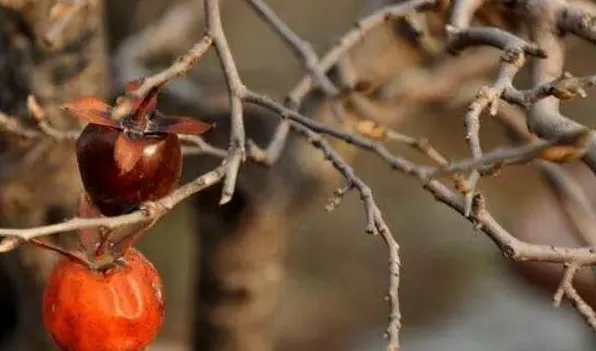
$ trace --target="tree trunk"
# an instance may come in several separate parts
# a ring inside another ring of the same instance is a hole
[[[0,7],[0,111],[18,117],[22,122],[35,127],[28,117],[26,103],[28,94],[36,96],[44,108],[50,122],[58,128],[73,128],[80,125],[60,112],[59,105],[65,101],[84,95],[93,95],[106,99],[110,88],[103,29],[102,2],[91,1],[68,22],[56,41],[48,42],[44,36],[61,15],[59,2],[52,0],[7,0]],[[11,135],[1,134],[0,190],[0,225],[14,227],[34,226],[58,221],[73,214],[76,200],[81,188],[74,154],[73,141],[58,142],[45,138],[22,141]],[[44,280],[50,271],[56,258],[54,254],[26,246],[10,254],[0,256],[0,305],[3,311],[0,326],[0,349],[20,351],[53,349],[41,324],[41,294]]]

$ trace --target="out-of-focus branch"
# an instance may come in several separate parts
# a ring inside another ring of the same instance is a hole
[[[468,28],[471,20],[476,12],[486,1],[484,0],[454,0],[451,8],[451,12],[450,17],[448,22],[453,26],[457,28]]]
[[[10,116],[0,111],[0,125],[4,131],[21,137],[30,138],[36,138],[43,134],[39,130],[31,129],[25,126],[23,126],[19,119],[13,116]]]
[[[531,69],[532,83],[534,88],[561,78],[563,74],[565,52],[562,39],[559,35],[562,31],[571,30],[577,34],[586,34],[592,27],[587,25],[591,16],[585,8],[581,17],[568,15],[572,13],[576,13],[574,5],[563,1],[541,1],[515,0],[512,4],[522,12],[529,31],[531,40],[548,53],[548,57],[544,59],[531,61]],[[543,138],[550,139],[574,133],[586,128],[580,124],[568,118],[560,113],[560,100],[553,96],[538,100],[531,108],[528,117],[528,125],[531,131]],[[596,173],[596,138],[593,138],[592,144],[583,158],[584,162]],[[552,16],[544,16],[545,11],[552,14]]]
[[[246,0],[262,19],[271,26],[276,33],[288,46],[300,60],[309,74],[315,81],[318,86],[322,88],[325,93],[332,97],[338,96],[339,91],[331,81],[319,67],[319,60],[318,56],[310,44],[301,38],[288,27],[264,1],[260,0]]]
[[[357,43],[370,31],[386,21],[401,17],[411,12],[431,7],[436,4],[436,1],[430,0],[414,0],[395,5],[388,6],[373,13],[356,22],[354,28],[341,37],[336,45],[329,50],[320,60],[319,69],[324,72],[326,72],[339,62],[348,50],[352,48]],[[309,76],[305,76],[300,81],[291,91],[287,96],[293,105],[299,106],[306,95],[313,87],[313,79]]]
[[[47,32],[44,36],[44,39],[49,46],[54,47],[62,43],[63,39],[62,37],[66,27],[78,14],[82,10],[87,6],[89,6],[89,0],[76,0],[71,4],[69,4],[58,2],[53,5],[50,13],[50,17],[54,18],[54,22]]]
[[[596,169],[594,137],[590,130],[560,114],[559,99],[583,94],[580,87],[594,85],[594,78],[576,79],[563,75],[563,49],[559,32],[567,31],[591,40],[593,24],[576,22],[593,18],[579,16],[576,9],[559,0],[508,0],[520,8],[528,21],[532,43],[502,29],[484,27],[468,28],[474,14],[484,1],[454,1],[452,11],[451,26],[447,27],[447,48],[454,53],[473,47],[490,46],[503,50],[496,79],[480,91],[470,104],[465,117],[468,143],[473,158],[452,162],[420,139],[393,134],[394,138],[420,150],[431,158],[438,166],[420,165],[390,152],[383,143],[313,119],[298,111],[304,99],[317,85],[328,99],[337,97],[340,91],[327,76],[328,72],[346,58],[346,54],[368,33],[387,21],[400,18],[416,33],[418,27],[411,14],[419,10],[427,10],[441,4],[435,0],[413,0],[385,7],[361,19],[320,60],[311,48],[301,39],[261,0],[249,0],[251,5],[301,59],[308,73],[290,92],[285,105],[246,87],[240,77],[223,29],[218,0],[204,0],[207,29],[201,40],[169,67],[145,79],[140,87],[119,99],[111,117],[118,119],[130,113],[133,99],[143,97],[150,91],[188,73],[206,51],[213,47],[217,52],[227,85],[230,107],[230,135],[227,151],[214,147],[199,138],[187,137],[182,140],[195,146],[185,148],[187,153],[202,153],[224,159],[219,166],[157,201],[144,204],[141,210],[123,216],[90,219],[76,218],[57,224],[24,229],[0,229],[0,235],[9,237],[0,247],[5,250],[13,249],[18,241],[25,241],[53,233],[99,226],[113,228],[133,223],[156,220],[183,200],[223,179],[220,205],[231,202],[236,187],[238,172],[246,158],[269,165],[279,158],[290,130],[294,130],[322,154],[346,180],[347,185],[335,193],[333,204],[337,204],[346,192],[357,190],[363,203],[366,220],[366,231],[383,239],[389,251],[389,282],[388,297],[390,312],[388,329],[389,350],[399,350],[400,312],[398,293],[400,277],[399,247],[373,198],[372,190],[356,175],[354,170],[331,145],[326,136],[374,153],[394,169],[415,179],[438,200],[463,215],[490,238],[505,255],[515,261],[539,261],[566,264],[569,268],[555,297],[559,301],[564,294],[575,304],[578,311],[593,325],[594,314],[579,296],[571,284],[576,270],[583,266],[596,264],[596,251],[592,248],[571,248],[532,244],[520,240],[496,222],[489,212],[484,197],[474,190],[481,173],[494,167],[540,159],[564,162],[583,156],[586,163]],[[487,107],[493,116],[501,99],[511,101],[529,108],[527,139],[525,144],[483,154],[479,137],[480,115]],[[281,120],[268,147],[263,150],[246,141],[243,110],[243,103],[253,103],[274,112]],[[7,130],[23,137],[35,138],[46,134],[54,139],[73,139],[76,135],[59,131],[48,122],[42,107],[30,98],[29,108],[39,125],[39,130],[28,129],[7,115],[0,115],[0,122]],[[532,63],[533,88],[519,92],[513,86],[513,79],[524,63],[527,55],[534,56]],[[448,173],[454,178],[462,171],[472,171],[465,188],[452,189],[436,178],[440,173]],[[586,200],[576,195],[577,189],[560,186],[560,190],[572,206],[586,210]],[[576,227],[586,233],[596,220],[594,214],[586,212],[575,218]],[[363,115],[374,115],[361,99],[351,98],[348,103],[359,107]],[[543,15],[544,7],[553,11],[554,19]],[[356,83],[352,81],[347,84],[356,91]]]
[[[596,313],[584,300],[577,292],[573,285],[573,280],[579,268],[578,264],[568,264],[565,270],[565,272],[558,288],[553,298],[554,304],[557,308],[560,304],[563,296],[567,296],[576,309],[585,320],[590,327],[596,331]]]
[[[149,24],[141,30],[132,34],[124,39],[118,46],[112,60],[115,71],[115,86],[121,87],[130,81],[142,77],[149,76],[153,73],[144,63],[154,56],[176,55],[185,41],[178,40],[182,36],[193,34],[191,30],[196,24],[199,11],[203,11],[201,2],[191,0],[174,4],[157,20]],[[181,76],[170,84],[163,86],[164,91],[189,104],[196,103],[204,94],[203,90],[187,76]]]
[[[581,242],[589,246],[596,247],[596,214],[589,200],[583,190],[575,180],[564,170],[560,166],[547,162],[540,162],[539,166],[558,198],[562,208],[579,235]]]
[[[481,88],[473,102],[469,106],[464,121],[466,129],[466,138],[473,158],[479,158],[483,155],[479,136],[480,122],[480,115],[490,104],[490,112],[494,116],[500,98],[504,91],[513,84],[514,77],[524,64],[526,54],[545,57],[544,51],[534,44],[525,41],[512,34],[497,28],[472,28],[460,29],[448,24],[447,28],[448,36],[448,50],[453,53],[457,53],[468,47],[487,45],[503,50],[499,72],[496,80],[491,86]],[[480,178],[480,173],[476,170],[471,172],[464,190],[466,205],[465,215],[470,216],[472,208],[472,202],[476,192],[476,186]],[[463,6],[470,5],[469,2],[458,2],[455,9],[458,13],[452,19],[461,22],[467,22],[462,18]]]
[[[305,60],[304,64],[311,74],[305,76],[289,91],[286,101],[286,106],[292,109],[299,109],[304,98],[315,86],[317,79],[327,79],[325,74],[343,58],[347,52],[359,42],[369,32],[391,19],[400,18],[413,11],[420,10],[435,4],[434,0],[416,0],[406,2],[402,4],[392,5],[385,7],[365,16],[356,23],[353,28],[341,37],[336,45],[329,49],[323,57],[315,63],[316,55],[300,38],[278,26],[279,18],[269,18],[263,15],[289,45],[294,51],[299,52]],[[290,124],[282,119],[273,135],[269,144],[264,150],[260,150],[254,143],[249,143],[249,147],[261,155],[261,162],[266,165],[271,165],[275,163],[283,150],[289,133],[291,129]],[[328,83],[321,81],[324,92],[330,97],[334,96],[336,90],[327,90]],[[271,10],[267,12],[271,16]],[[254,5],[259,5],[259,1]]]
[[[54,141],[71,140],[76,140],[81,132],[77,130],[63,130],[53,127],[47,117],[46,112],[34,96],[30,95],[27,100],[28,109],[32,117],[37,121],[39,129],[32,129],[23,125],[17,117],[6,115],[0,111],[0,126],[7,132],[21,137],[33,139],[47,137]],[[220,158],[225,158],[227,152],[208,143],[201,137],[193,135],[178,135],[179,139],[183,142],[182,151],[183,155],[208,155]],[[258,155],[249,154],[250,159],[256,159]]]
[[[72,2],[51,0],[19,1],[0,1],[0,78],[0,105],[3,112],[36,132],[26,135],[33,138],[25,142],[13,142],[16,138],[8,138],[4,131],[0,132],[3,148],[2,161],[0,165],[0,226],[5,227],[35,227],[59,221],[73,212],[80,187],[74,153],[74,143],[69,139],[58,141],[52,137],[47,137],[48,126],[57,130],[76,129],[79,125],[59,111],[59,103],[87,94],[106,99],[110,86],[103,13],[104,1],[91,1],[69,19],[62,16]],[[4,290],[14,291],[14,297],[6,301],[7,309],[15,308],[17,316],[4,315],[9,320],[3,324],[1,334],[8,336],[0,341],[0,349],[27,351],[53,349],[52,343],[43,327],[39,311],[45,278],[50,272],[56,257],[52,252],[27,245],[16,252],[0,256],[0,275],[9,278],[2,282],[1,300],[6,297]],[[29,96],[35,96],[42,107],[44,121],[31,123],[26,119],[36,117],[31,110],[27,113]],[[58,26],[57,42],[49,43],[45,38],[62,18],[68,22]]]

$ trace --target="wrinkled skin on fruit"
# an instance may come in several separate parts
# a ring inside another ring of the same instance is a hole
[[[157,88],[153,88],[144,99],[133,99],[132,112],[120,121],[111,118],[112,107],[93,97],[83,97],[62,105],[62,108],[77,118],[89,123],[78,138],[76,147],[78,164],[82,182],[91,200],[104,215],[111,216],[119,215],[137,209],[140,204],[147,201],[156,200],[170,193],[177,185],[181,174],[182,160],[180,143],[177,134],[202,134],[213,126],[192,118],[162,115],[156,108],[157,102]],[[128,93],[133,92],[143,83],[142,79],[128,83]]]
[[[89,196],[102,213],[107,216],[112,216],[124,213],[134,209],[142,202],[157,200],[169,194],[178,184],[181,175],[182,165],[182,158],[180,144],[176,134],[168,134],[158,137],[137,139],[126,141],[131,144],[125,147],[121,156],[114,157],[115,146],[120,135],[118,129],[89,123],[77,140],[77,157],[81,179]],[[125,157],[136,157],[133,162],[117,162]]]
[[[99,272],[91,270],[81,264],[63,257],[53,270],[45,290],[43,300],[43,323],[55,342],[63,351],[142,351],[153,341],[162,325],[164,316],[164,306],[162,285],[159,275],[151,263],[138,251],[131,247],[124,256],[125,263],[106,272]]]

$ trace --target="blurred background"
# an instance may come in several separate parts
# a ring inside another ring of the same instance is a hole
[[[216,208],[218,191],[209,191],[183,203],[152,228],[139,245],[159,270],[165,285],[167,304],[166,322],[157,342],[149,350],[313,350],[362,351],[383,349],[388,308],[383,299],[387,288],[387,251],[381,239],[364,233],[365,220],[358,194],[350,193],[332,213],[324,210],[332,191],[343,184],[318,153],[295,139],[288,154],[273,169],[248,165],[235,200],[224,209]],[[341,146],[342,152],[373,190],[378,203],[402,248],[402,279],[400,297],[403,315],[402,348],[408,351],[439,350],[535,351],[594,350],[594,336],[578,314],[565,303],[559,308],[552,307],[552,289],[541,289],[518,273],[482,233],[474,231],[469,222],[431,197],[416,181],[394,171],[372,154]],[[352,54],[357,72],[374,85],[399,85],[421,71],[431,72],[443,63],[471,58],[467,74],[436,75],[391,101],[377,102],[396,131],[427,139],[451,159],[469,157],[464,137],[463,117],[467,101],[482,84],[493,78],[499,53],[488,49],[456,58],[423,53],[389,26],[371,34]],[[114,95],[126,81],[163,68],[203,35],[202,1],[136,0],[120,1],[105,1],[105,36]],[[524,236],[529,241],[576,245],[570,229],[546,183],[531,165],[509,167],[496,176],[480,181],[489,209],[505,227]],[[223,24],[245,85],[281,101],[304,74],[302,64],[242,0],[225,0],[223,7]],[[322,55],[357,19],[384,2],[360,0],[266,0],[279,16]],[[160,111],[214,120],[224,127],[207,138],[225,146],[226,92],[216,55],[209,53],[188,78],[174,82],[160,99]],[[593,74],[594,48],[569,38],[568,70],[576,75]],[[256,108],[247,108],[248,134],[264,147],[278,119]],[[564,113],[593,128],[591,114],[596,105],[592,98],[564,103]],[[488,117],[482,120],[481,135],[486,150],[508,142],[499,126]],[[188,181],[218,161],[198,155],[187,159],[184,172]],[[330,117],[324,103],[310,95],[306,111],[323,119]],[[568,167],[590,194],[595,184],[580,164]],[[407,146],[387,142],[392,151],[421,162],[429,162]],[[409,105],[406,100],[434,89],[444,89],[422,106]],[[246,296],[231,299],[221,287],[247,284]],[[222,272],[238,273],[238,279],[228,282]],[[427,21],[431,28],[441,28],[440,18]],[[517,83],[523,87],[528,81],[524,71]]]

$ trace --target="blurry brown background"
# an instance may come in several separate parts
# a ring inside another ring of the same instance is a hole
[[[512,275],[503,259],[485,236],[473,231],[470,224],[425,193],[416,181],[394,172],[370,154],[360,153],[353,163],[357,173],[367,181],[402,247],[403,277],[400,294],[403,311],[403,351],[433,350],[488,351],[594,350],[594,338],[577,314],[567,307],[552,308],[549,295],[539,292]],[[382,240],[364,234],[364,218],[357,194],[350,194],[333,213],[325,213],[324,206],[329,195],[341,183],[333,183],[307,205],[297,224],[292,223],[280,303],[274,318],[279,350],[382,350],[387,308],[383,300],[387,279],[387,256]],[[192,335],[193,275],[197,271],[198,236],[192,221],[199,220],[188,200],[159,222],[143,240],[141,246],[163,277],[168,305],[165,325],[158,341],[150,350],[187,350]],[[241,0],[225,0],[223,24],[244,81],[250,87],[280,100],[304,74],[299,63],[286,48]],[[322,53],[363,13],[364,0],[267,0],[281,18]],[[482,180],[482,189],[487,196],[489,208],[506,227],[514,228],[522,210],[534,194],[545,186],[529,165],[507,168],[499,177]],[[179,1],[149,0],[121,1],[106,1],[106,25],[114,72],[126,70],[117,59],[126,38],[153,23]],[[439,106],[426,113],[417,112],[396,126],[399,131],[428,139],[453,158],[467,157],[463,125],[463,107],[451,110]],[[210,53],[193,74],[203,93],[220,98],[223,83],[217,61]],[[576,75],[593,73],[596,51],[574,41],[567,68]],[[564,104],[565,111],[578,120],[594,128],[591,114],[596,104],[592,98]],[[198,14],[196,25],[183,35],[172,34],[173,46],[184,52],[203,32]],[[483,120],[481,136],[487,145],[494,146],[505,140],[496,125],[487,117]],[[164,111],[196,113],[190,104],[165,97],[160,108]],[[188,178],[196,174],[202,158],[188,159],[185,172]],[[171,61],[171,56],[153,58],[147,65],[156,70]],[[390,145],[394,152],[421,159],[404,146]],[[310,162],[319,163],[322,157],[313,152]],[[129,78],[116,77],[115,81]]]
[[[565,308],[553,309],[547,295],[541,295],[511,277],[497,251],[485,237],[473,231],[469,223],[442,205],[438,204],[412,180],[390,171],[387,166],[370,155],[362,153],[353,165],[372,188],[402,247],[404,277],[401,290],[401,299],[404,312],[404,350],[587,350],[593,347],[592,336],[579,318]],[[287,273],[277,320],[283,350],[382,350],[386,306],[382,299],[386,286],[386,252],[382,242],[363,233],[363,216],[358,198],[353,193],[332,214],[324,211],[325,195],[310,204],[304,220],[293,229],[287,260]],[[303,74],[300,64],[242,0],[225,1],[223,23],[244,80],[248,86],[280,99]],[[158,224],[143,242],[143,248],[156,264],[165,280],[169,304],[166,325],[162,333],[164,339],[180,341],[188,337],[191,289],[189,282],[194,267],[189,262],[195,252],[188,243],[195,234],[187,227],[190,211],[182,206]],[[350,26],[361,12],[364,2],[357,0],[298,1],[268,0],[270,4],[287,24],[322,53]],[[499,178],[482,181],[490,207],[504,224],[511,226],[525,200],[542,185],[530,167],[518,166],[507,170]],[[467,151],[463,136],[462,110],[413,116],[399,129],[412,135],[428,137],[440,150],[448,150],[453,157],[466,157]],[[131,31],[158,14],[150,0],[134,2],[108,1],[108,17],[113,47],[117,47],[123,32]],[[575,45],[568,66],[574,74],[591,74],[594,51],[585,45]],[[589,113],[596,105],[592,98],[565,104],[568,113],[590,126],[594,126]],[[215,81],[219,69],[216,60],[201,62],[199,69],[205,80]],[[501,140],[496,127],[487,119],[482,128],[482,137],[493,144]],[[393,147],[400,152],[413,156],[406,147]]]

